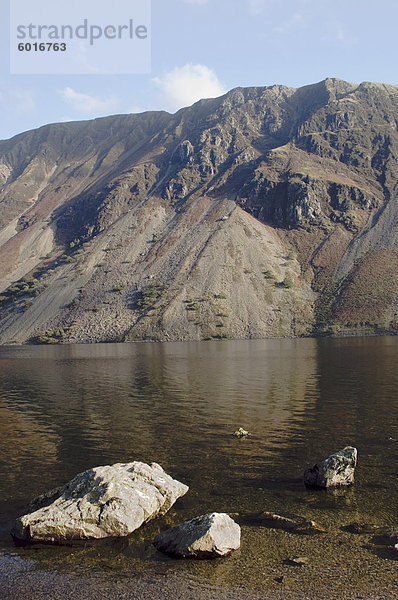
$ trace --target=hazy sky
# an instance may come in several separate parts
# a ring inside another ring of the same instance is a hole
[[[203,97],[212,97],[238,86],[265,86],[278,83],[294,87],[314,83],[328,77],[336,77],[354,82],[373,81],[398,84],[398,37],[396,32],[398,19],[398,0],[152,0],[151,36],[152,40],[152,69],[149,75],[9,75],[9,0],[0,0],[0,115],[0,139],[52,122],[87,119],[111,114],[163,109],[172,112]],[[82,14],[85,0],[81,0]]]

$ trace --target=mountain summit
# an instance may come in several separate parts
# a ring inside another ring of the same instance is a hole
[[[201,101],[172,115],[162,112],[113,116],[90,121],[49,125],[0,142],[0,343],[37,343],[242,338],[398,330],[398,210],[397,187],[398,165],[398,87],[367,82],[356,85],[333,78],[297,89],[280,86],[235,89],[219,98]]]

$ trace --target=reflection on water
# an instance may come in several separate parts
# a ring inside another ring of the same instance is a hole
[[[333,585],[369,585],[393,586],[395,561],[382,559],[371,549],[363,549],[364,540],[339,530],[347,522],[365,520],[398,527],[397,465],[398,449],[398,429],[397,372],[398,338],[372,338],[236,341],[219,342],[0,348],[0,535],[3,549],[13,557],[32,558],[28,550],[15,550],[8,537],[9,525],[31,498],[72,478],[78,472],[96,465],[138,460],[159,462],[169,473],[191,486],[190,492],[163,521],[155,522],[126,539],[70,549],[44,548],[34,554],[39,568],[70,568],[73,572],[83,568],[129,569],[137,573],[170,569],[213,583],[233,583],[255,588],[276,586],[274,575],[293,568],[281,565],[288,554],[308,552],[315,556],[329,557],[332,565],[322,570],[325,589]],[[161,528],[212,510],[243,513],[266,509],[293,512],[320,521],[330,532],[318,542],[258,527],[243,527],[244,548],[226,562],[198,564],[166,560],[151,547],[152,536]],[[358,446],[360,459],[355,489],[323,493],[306,492],[301,481],[305,465],[348,444]],[[293,585],[309,586],[313,575],[310,565],[292,574]],[[252,435],[239,441],[231,433],[241,425]],[[354,565],[358,580],[351,576]],[[336,544],[341,546],[336,558]]]

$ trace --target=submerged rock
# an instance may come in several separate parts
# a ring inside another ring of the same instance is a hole
[[[165,514],[178,498],[186,493],[189,488],[165,473],[161,466],[156,463],[150,465],[140,462],[120,463],[109,466],[96,467],[79,474],[64,486],[51,491],[35,500],[32,505],[34,511],[17,519],[11,533],[16,541],[21,542],[40,541],[51,542],[125,536],[156,516]]]
[[[201,559],[222,557],[228,555],[231,551],[240,548],[240,527],[226,513],[212,513],[203,515],[181,524],[160,534],[155,538],[154,543],[155,547],[160,551],[178,557],[188,557]]]
[[[282,515],[267,511],[260,511],[262,512],[249,514],[242,517],[242,521],[246,524],[259,525],[271,528],[282,529],[288,532],[304,534],[310,534],[325,533],[326,530],[313,521],[298,515]]]
[[[311,487],[325,488],[351,485],[354,481],[354,475],[357,462],[357,448],[348,446],[325,459],[306,469],[304,475],[304,482],[306,486]]]
[[[371,540],[371,544],[372,543],[378,546],[394,546],[395,549],[397,549],[398,543],[398,531],[392,533],[390,529],[374,536]]]
[[[361,523],[356,522],[343,526],[341,529],[350,533],[361,535],[371,534],[378,535],[382,535],[387,533],[388,529],[387,527],[380,526],[375,524],[367,523]]]

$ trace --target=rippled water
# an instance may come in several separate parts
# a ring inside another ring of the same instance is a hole
[[[352,535],[340,528],[354,521],[369,522],[398,529],[397,461],[398,457],[398,337],[377,337],[365,338],[238,341],[187,343],[0,348],[0,563],[5,590],[11,579],[25,591],[12,597],[42,598],[41,583],[50,577],[97,577],[97,586],[124,578],[161,577],[178,579],[178,589],[190,589],[193,599],[202,591],[239,588],[261,593],[292,593],[299,597],[375,597],[398,598],[396,553],[390,549],[369,543],[371,536]],[[75,474],[93,466],[132,460],[157,461],[173,476],[190,486],[190,491],[165,518],[147,525],[125,540],[57,547],[15,548],[8,533],[14,518],[23,513],[28,500],[72,478]],[[152,539],[159,530],[205,512],[222,511],[243,515],[261,510],[288,512],[314,519],[329,531],[321,536],[303,536],[242,524],[242,548],[228,559],[208,562],[178,561],[160,555],[152,546]],[[360,451],[355,487],[341,491],[315,492],[304,489],[301,476],[306,465],[350,443]],[[309,563],[301,568],[285,564],[286,558],[305,554]],[[241,441],[231,434],[241,425],[252,434]],[[30,597],[24,587],[30,581]],[[285,576],[283,584],[275,580]]]

